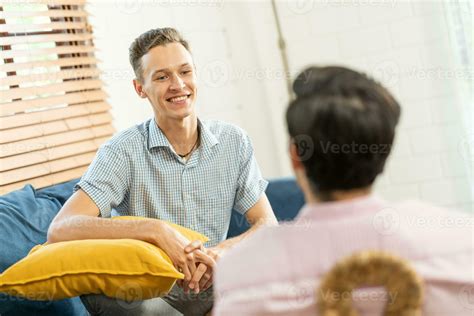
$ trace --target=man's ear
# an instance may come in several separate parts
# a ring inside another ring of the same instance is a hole
[[[147,96],[144,90],[143,91],[143,86],[137,79],[133,79],[133,85],[135,89],[135,90],[139,97],[143,98],[147,98]]]
[[[296,144],[292,142],[290,145],[289,150],[289,152],[291,160],[292,167],[295,171],[300,169],[304,169],[304,167],[298,154],[298,150]]]

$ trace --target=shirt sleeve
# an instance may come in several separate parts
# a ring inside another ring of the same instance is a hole
[[[98,151],[93,161],[86,172],[75,186],[74,191],[81,189],[92,199],[99,209],[101,217],[111,217],[111,210],[119,205],[123,200],[127,191],[128,191],[130,171],[127,161],[123,156],[117,153],[109,146],[101,146]]]
[[[244,134],[242,140],[239,159],[239,174],[234,205],[234,209],[243,215],[253,206],[256,204],[267,187],[268,183],[262,176],[257,162],[254,153],[251,141],[248,135]]]

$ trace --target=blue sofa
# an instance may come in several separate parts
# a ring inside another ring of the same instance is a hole
[[[21,189],[0,197],[0,272],[2,272],[17,261],[26,256],[32,247],[46,241],[46,234],[50,223],[62,206],[72,193],[73,187],[78,179],[39,190],[35,190],[32,186],[28,185]],[[67,299],[47,302],[41,301],[33,301],[22,298],[11,297],[0,293],[0,316],[42,316],[63,315],[84,316],[89,315],[78,297]],[[270,181],[266,193],[279,221],[290,220],[294,218],[304,203],[304,196],[292,178],[282,178]],[[233,211],[229,229],[228,238],[238,235],[247,230],[249,225],[243,216]]]

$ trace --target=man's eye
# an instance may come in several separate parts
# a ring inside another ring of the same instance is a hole
[[[158,80],[161,81],[166,79],[168,77],[164,76],[159,76],[154,78],[156,79],[154,80]]]
[[[190,70],[186,70],[182,71],[182,74],[187,74],[193,72]]]

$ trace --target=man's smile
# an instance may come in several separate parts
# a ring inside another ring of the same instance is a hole
[[[174,103],[181,103],[185,102],[189,97],[190,99],[191,94],[185,94],[183,95],[176,96],[169,98],[167,98],[166,101]]]

